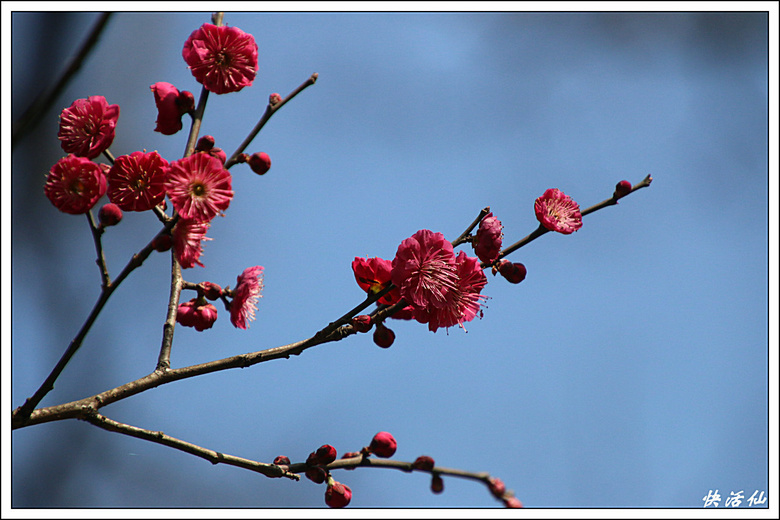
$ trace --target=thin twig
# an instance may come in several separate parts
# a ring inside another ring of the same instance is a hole
[[[238,162],[238,157],[248,146],[271,117],[285,104],[292,99],[309,86],[315,84],[319,74],[315,72],[302,84],[285,98],[279,102],[274,104],[268,104],[263,115],[253,129],[237,149],[225,163],[225,168],[228,169]]]
[[[83,63],[96,44],[112,13],[107,12],[101,14],[89,35],[58,81],[53,84],[48,90],[41,92],[35,100],[13,125],[12,134],[12,150],[26,133],[37,124],[40,119],[50,108]]]
[[[185,441],[167,435],[161,431],[152,431],[118,422],[98,413],[93,409],[87,409],[81,419],[107,431],[119,433],[176,449],[204,459],[214,464],[225,464],[249,470],[274,478],[286,477],[295,480],[300,480],[300,476],[288,471],[277,465],[259,462],[207,449]]]
[[[111,284],[101,240],[103,229],[102,225],[98,226],[95,221],[91,209],[86,213],[95,245],[97,256],[96,263],[99,268],[101,276],[101,286],[104,291]]]
[[[456,247],[461,244],[466,242],[470,239],[470,235],[472,231],[483,219],[490,211],[490,206],[482,209],[477,217],[466,229],[460,236],[451,242],[452,246]]]

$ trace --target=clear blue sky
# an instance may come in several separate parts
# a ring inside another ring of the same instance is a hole
[[[548,188],[560,188],[585,207],[611,196],[616,182],[654,176],[653,186],[585,219],[583,229],[570,236],[548,234],[509,257],[528,266],[528,278],[517,287],[489,275],[484,319],[435,335],[416,322],[391,323],[397,338],[390,350],[379,349],[367,334],[312,349],[297,357],[169,384],[102,409],[106,416],[222,452],[267,462],[282,453],[299,462],[324,442],[343,452],[361,449],[378,430],[392,431],[398,442],[397,460],[430,454],[439,465],[497,475],[529,507],[701,507],[708,492],[768,492],[768,18],[765,14],[647,13],[226,13],[224,21],[253,34],[259,47],[259,73],[251,89],[209,98],[203,127],[229,155],[253,127],[273,91],[286,95],[316,71],[320,80],[276,114],[248,150],[270,153],[272,170],[261,178],[242,165],[231,168],[235,196],[225,218],[214,221],[201,267],[184,271],[187,281],[229,284],[247,266],[265,266],[265,292],[249,331],[233,329],[223,309],[213,329],[203,332],[177,327],[171,362],[178,367],[303,340],[364,299],[349,266],[355,255],[392,258],[400,241],[424,227],[454,239],[488,204],[503,224],[507,244],[536,228],[532,202]],[[33,393],[66,347],[98,297],[100,281],[86,219],[59,213],[43,196],[44,173],[63,155],[56,138],[58,112],[77,98],[100,94],[121,107],[113,155],[156,149],[170,161],[181,157],[187,133],[167,137],[154,132],[156,111],[149,85],[162,80],[198,94],[199,88],[180,55],[186,36],[210,18],[207,13],[119,13],[112,18],[101,43],[34,133],[15,150],[13,169],[13,407]],[[17,507],[323,507],[324,485],[269,479],[70,420],[13,432],[13,505]],[[43,406],[79,399],[143,376],[155,368],[168,294],[169,256],[156,254],[119,289]],[[368,469],[334,474],[354,491],[351,507],[492,507],[501,505],[479,484],[447,478],[443,495],[432,495],[425,475]],[[13,16],[13,104],[15,117],[78,46],[97,15],[83,12],[45,29],[69,35],[56,49],[38,49],[39,15]],[[113,277],[159,228],[152,214],[128,214],[103,240]]]

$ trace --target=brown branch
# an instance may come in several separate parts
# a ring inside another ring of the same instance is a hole
[[[214,464],[225,464],[253,471],[272,478],[286,477],[295,480],[300,480],[300,476],[290,472],[279,466],[274,464],[263,463],[207,449],[185,441],[167,435],[161,431],[152,431],[118,422],[98,413],[93,409],[86,409],[80,419],[110,432],[115,432],[169,447],[200,457]]]
[[[249,145],[263,127],[274,114],[285,104],[292,99],[309,86],[315,84],[318,78],[318,73],[315,72],[302,84],[285,98],[279,102],[274,104],[269,103],[266,107],[265,111],[256,125],[242,143],[225,163],[225,168],[228,169],[238,162],[238,157]]]

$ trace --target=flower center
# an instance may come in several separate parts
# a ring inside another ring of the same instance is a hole
[[[85,189],[84,185],[81,180],[77,179],[76,179],[70,184],[69,188],[72,193],[80,196],[84,193]]]
[[[224,67],[230,66],[231,61],[230,54],[229,54],[223,50],[221,50],[216,53],[215,57],[215,61],[217,65]]]
[[[191,186],[191,192],[194,196],[199,197],[203,197],[206,193],[206,188],[204,184],[200,183],[193,183]]]

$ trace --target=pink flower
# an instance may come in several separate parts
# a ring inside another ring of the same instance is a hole
[[[236,328],[247,329],[247,322],[255,319],[256,303],[261,296],[261,292],[263,288],[263,266],[253,266],[245,269],[237,278],[237,284],[233,291],[233,299],[230,305],[231,322]]]
[[[172,231],[172,237],[177,260],[182,268],[191,268],[196,264],[203,268],[204,266],[199,260],[202,253],[202,247],[201,242],[205,240],[211,240],[211,238],[205,236],[210,224],[209,222],[203,222],[194,220],[180,219],[174,227]]]
[[[182,218],[209,221],[221,212],[227,209],[233,196],[233,192],[231,188],[231,175],[224,168],[220,160],[205,153],[196,153],[188,157],[172,162],[168,172],[168,177],[165,185],[167,194],[176,210]]]
[[[547,189],[542,196],[536,199],[534,206],[535,213],[538,220],[546,229],[564,234],[570,234],[582,227],[582,218],[578,204],[558,189]]]
[[[352,263],[352,267],[355,278],[359,286],[369,294],[375,294],[386,288],[391,282],[392,262],[378,257],[370,258],[355,257]],[[398,288],[395,288],[378,300],[379,303],[390,305],[400,300],[400,292]]]
[[[344,485],[334,480],[333,483],[329,483],[325,493],[325,501],[328,506],[332,508],[342,508],[348,505],[351,500],[352,492],[349,486]]]
[[[197,298],[193,299],[178,306],[176,319],[182,326],[193,327],[199,332],[212,327],[217,318],[217,310],[215,306]]]
[[[186,91],[181,92],[172,84],[165,82],[158,82],[150,86],[153,93],[158,113],[155,131],[167,135],[173,135],[182,129],[182,116],[194,108],[194,97],[190,92]]]
[[[71,214],[82,214],[87,212],[96,204],[97,200],[105,194],[107,185],[105,176],[101,167],[88,159],[70,154],[57,162],[51,169],[48,175],[44,190],[46,196],[60,211]]]
[[[235,27],[217,26],[206,23],[192,33],[185,42],[182,54],[196,80],[210,91],[219,94],[234,92],[251,85],[256,75],[258,62],[258,48],[252,35]]]
[[[400,290],[401,297],[414,306],[420,308],[437,308],[449,305],[448,292],[457,289],[457,275],[453,247],[441,233],[435,233],[428,230],[420,230],[411,237],[403,241],[399,246],[395,257],[392,262],[391,280]]]
[[[167,174],[168,162],[155,151],[147,153],[138,151],[117,157],[108,174],[108,199],[125,211],[148,211],[165,199],[165,183]]]
[[[379,432],[373,437],[369,447],[370,451],[379,457],[385,458],[389,458],[396,452],[397,446],[397,442],[389,432]]]
[[[482,301],[488,298],[480,294],[487,281],[478,259],[469,257],[461,250],[456,258],[457,274],[457,288],[449,292],[447,305],[440,307],[431,307],[415,310],[415,318],[422,323],[427,323],[430,331],[435,332],[439,328],[447,328],[457,325],[464,329],[463,323],[472,320],[481,311]]]
[[[501,249],[503,236],[502,231],[502,223],[490,211],[482,220],[476,233],[474,244],[475,253],[480,260],[487,263],[493,262],[498,256]]]
[[[119,105],[109,105],[104,96],[91,96],[85,99],[77,99],[70,107],[63,110],[59,118],[59,128],[58,137],[64,152],[91,159],[97,157],[111,145],[115,136],[115,129],[120,110]]]

